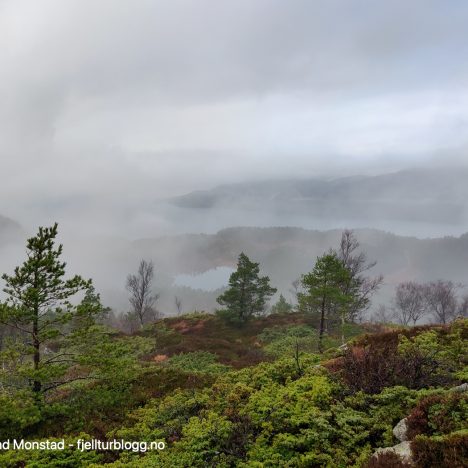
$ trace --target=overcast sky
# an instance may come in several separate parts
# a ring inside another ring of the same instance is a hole
[[[144,199],[151,200],[229,182],[280,177],[333,176],[361,173],[379,173],[416,165],[467,164],[468,132],[468,3],[464,0],[365,0],[191,0],[0,0],[0,212],[24,223],[43,224],[53,220],[88,219],[116,229],[130,212],[136,212]],[[156,220],[139,219],[136,225],[157,229]]]

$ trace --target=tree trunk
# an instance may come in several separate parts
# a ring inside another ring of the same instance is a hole
[[[325,327],[325,297],[322,301],[321,310],[321,317],[320,322],[319,337],[318,350],[321,354],[323,351],[323,346],[322,341],[324,333]]]
[[[33,345],[34,349],[33,358],[34,371],[36,372],[39,370],[40,360],[40,343],[38,333],[39,333],[38,326],[38,315],[39,315],[37,311],[35,311],[35,315],[33,323]],[[42,386],[41,382],[37,380],[34,380],[32,390],[37,394],[41,393]]]
[[[343,311],[341,314],[341,341],[343,346],[345,343],[345,336],[344,332],[345,322],[345,316]]]

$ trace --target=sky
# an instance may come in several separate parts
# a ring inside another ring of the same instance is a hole
[[[164,230],[164,222],[150,212],[155,200],[226,183],[288,177],[336,177],[358,174],[376,174],[411,167],[451,165],[468,165],[468,3],[463,0],[395,0],[391,2],[368,0],[221,0],[0,0],[0,213],[29,226],[60,220],[65,229],[73,230],[85,222],[89,233],[107,235],[111,233],[139,237]]]

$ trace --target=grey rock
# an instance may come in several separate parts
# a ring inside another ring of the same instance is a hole
[[[399,456],[402,461],[408,463],[412,463],[412,454],[410,445],[410,441],[405,441],[392,447],[380,448],[375,451],[373,457],[375,457],[381,454],[392,452]]]
[[[406,441],[408,440],[407,431],[408,431],[407,418],[403,418],[405,419],[400,420],[397,424],[393,429],[393,435],[401,442]]]
[[[464,383],[462,384],[452,388],[451,391],[460,393],[468,391],[468,383]]]

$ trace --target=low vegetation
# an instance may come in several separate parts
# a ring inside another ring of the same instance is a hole
[[[40,345],[22,338],[21,329],[2,345],[0,381],[0,440],[67,441],[98,439],[102,441],[123,440],[137,443],[163,441],[166,449],[145,451],[105,449],[48,451],[44,450],[0,450],[0,466],[11,467],[200,467],[390,467],[462,467],[468,465],[468,392],[455,388],[468,380],[468,320],[461,318],[446,324],[409,327],[354,323],[345,311],[356,314],[366,305],[360,288],[366,281],[354,284],[338,262],[340,257],[332,254],[323,259],[323,269],[304,277],[303,306],[293,310],[282,301],[275,314],[244,313],[236,291],[224,297],[225,314],[196,313],[151,321],[141,320],[135,332],[126,334],[102,324],[106,312],[90,282],[75,276],[73,284],[63,280],[64,266],[59,260],[61,248],[54,248],[55,230],[41,231],[40,254],[31,242],[28,269],[17,269],[14,275],[6,278],[16,301],[2,303],[1,322],[36,332],[53,330],[39,335]],[[405,417],[412,455],[410,466],[392,452],[373,456],[377,448],[398,444],[392,428]],[[82,288],[84,296],[74,306],[67,298]],[[325,284],[327,264],[336,274],[332,283]],[[39,276],[50,295],[46,296],[35,281]],[[264,291],[272,292],[264,278],[259,282]],[[255,264],[242,259],[246,265],[256,270]],[[346,289],[339,280],[342,276],[347,282]]]
[[[124,337],[113,335],[116,351],[136,341],[139,345],[126,350],[126,362],[115,374],[85,385],[72,384],[50,395],[38,406],[31,391],[24,391],[21,398],[3,393],[0,414],[1,439],[24,437],[34,440],[53,437],[70,439],[98,437],[103,440],[167,441],[166,450],[137,453],[127,451],[82,452],[62,452],[53,457],[50,452],[10,451],[0,453],[0,465],[5,466],[46,466],[56,460],[59,466],[161,467],[188,466],[366,466],[405,466],[377,464],[370,457],[376,448],[395,444],[392,427],[406,416],[417,466],[462,467],[466,460],[468,405],[467,393],[449,391],[462,382],[467,370],[468,321],[460,320],[446,326],[403,329],[366,333],[366,325],[350,329],[347,349],[339,349],[341,329],[328,336],[330,345],[325,354],[319,354],[317,331],[298,313],[255,319],[242,328],[232,326],[230,338],[258,351],[250,362],[242,355],[236,360],[227,348],[218,347],[212,332],[224,323],[215,316],[198,315],[165,320],[138,335]],[[195,335],[213,351],[191,351]],[[163,337],[160,344],[153,338],[159,331]],[[431,361],[421,358],[431,351]],[[415,380],[414,375],[424,375],[425,379]]]

